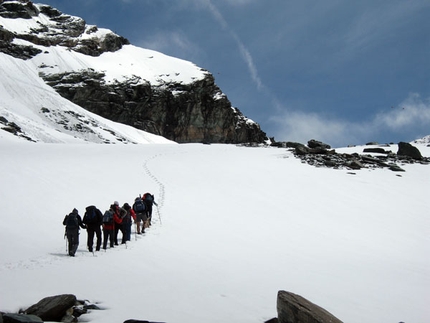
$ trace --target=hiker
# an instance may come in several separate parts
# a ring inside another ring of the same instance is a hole
[[[125,216],[126,211],[119,207],[119,202],[115,201],[113,205],[111,205],[112,210],[113,208],[114,214],[114,218],[113,216],[114,224],[114,233],[113,237],[115,246],[116,245],[118,245],[118,232],[121,231],[122,235],[122,243],[125,243],[125,238],[124,231],[122,223],[122,216]]]
[[[87,245],[89,252],[93,252],[93,245],[94,235],[96,235],[96,251],[100,251],[102,241],[101,234],[101,227],[102,223],[103,215],[100,210],[93,205],[87,207],[83,218],[83,222],[87,228]]]
[[[66,215],[63,221],[63,225],[65,225],[66,234],[68,241],[68,252],[70,256],[74,257],[79,245],[79,233],[80,227],[84,229],[87,227],[82,223],[82,220],[76,208],[74,208],[72,212],[68,215]]]
[[[135,198],[135,201],[133,205],[133,209],[136,215],[136,219],[135,219],[137,234],[141,235],[139,234],[145,233],[144,228],[145,230],[144,223],[147,219],[146,206],[144,202],[140,196]],[[142,228],[141,230],[140,223],[142,220]]]
[[[147,216],[148,218],[147,224],[148,228],[151,224],[152,216],[152,209],[154,203],[157,207],[158,205],[155,201],[155,196],[149,193],[145,193],[142,198],[145,203],[146,207]]]
[[[126,212],[126,214],[123,219],[123,222],[122,222],[125,235],[125,241],[130,241],[131,239],[131,233],[132,219],[134,220],[136,219],[136,215],[134,211],[128,203],[124,203],[123,207],[121,208],[124,209]]]
[[[113,205],[111,205],[109,210],[105,211],[102,222],[103,224],[103,249],[106,250],[107,246],[108,238],[109,240],[111,249],[112,248],[114,248],[114,236],[113,238],[114,232],[114,212]]]

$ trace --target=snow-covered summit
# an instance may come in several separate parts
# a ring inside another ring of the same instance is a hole
[[[219,89],[210,73],[190,62],[130,44],[128,40],[110,30],[87,24],[82,18],[65,14],[45,4],[35,4],[30,1],[7,1],[0,2],[0,70],[2,74],[0,108],[1,123],[8,131],[34,141],[59,142],[82,140],[93,142],[141,142],[142,140],[113,128],[113,124],[97,117],[96,115],[134,127],[179,142],[218,142],[225,143],[264,142],[267,138],[258,125],[246,117],[237,109],[233,109],[226,95]]]

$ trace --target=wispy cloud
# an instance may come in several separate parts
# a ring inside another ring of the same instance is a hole
[[[369,10],[361,10],[360,14],[356,16],[345,31],[344,38],[344,51],[349,54],[353,53],[357,54],[361,51],[377,45],[390,39],[396,37],[396,35],[404,29],[405,24],[414,23],[411,19],[415,13],[421,11],[430,5],[427,3],[419,0],[417,1],[410,1],[406,2],[402,1],[396,2],[379,3],[375,2]]]
[[[215,5],[210,0],[206,0],[207,7],[211,13],[222,28],[228,32],[234,39],[240,51],[242,58],[246,64],[251,77],[253,81],[259,90],[264,90],[264,86],[262,81],[259,76],[257,68],[250,52],[237,34],[232,30],[227,22],[221,13]]]
[[[376,114],[373,118],[368,121],[354,123],[346,120],[332,118],[316,113],[306,113],[298,111],[285,111],[280,115],[271,118],[269,121],[277,125],[278,130],[275,134],[275,139],[285,141],[294,141],[305,143],[311,139],[315,139],[323,141],[335,147],[344,146],[351,144],[363,144],[369,141],[378,141],[380,137],[390,141],[387,136],[398,136],[406,138],[402,140],[412,140],[417,138],[407,139],[419,129],[423,137],[430,134],[430,99],[423,100],[418,94],[413,93],[396,107],[392,107],[390,110]]]

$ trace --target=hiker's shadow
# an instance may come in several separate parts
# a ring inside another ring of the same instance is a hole
[[[66,253],[50,253],[50,255],[58,257],[71,257]]]

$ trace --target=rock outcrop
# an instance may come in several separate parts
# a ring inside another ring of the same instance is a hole
[[[280,323],[341,323],[343,322],[324,309],[319,306],[300,296],[286,291],[278,291],[277,303],[278,321]]]
[[[85,72],[43,76],[46,82],[57,90],[59,94],[87,110],[111,120],[120,122],[148,132],[163,136],[168,139],[181,143],[201,142],[208,143],[246,143],[250,142],[261,143],[267,139],[266,134],[262,132],[258,124],[244,117],[238,109],[232,107],[231,103],[214,82],[213,76],[207,73],[204,79],[188,84],[167,84],[156,87],[135,77],[123,82],[115,82],[109,85],[104,81],[102,73],[90,71]]]
[[[7,30],[7,24],[0,26],[0,51],[17,59],[30,60],[44,56],[38,67],[39,75],[63,97],[87,110],[111,120],[126,124],[180,143],[200,142],[209,143],[262,143],[267,141],[266,134],[261,130],[259,125],[246,117],[230,103],[227,97],[215,83],[214,77],[207,71],[193,66],[193,74],[197,69],[202,77],[191,77],[191,80],[179,81],[181,71],[173,70],[169,73],[160,74],[156,81],[125,71],[120,80],[107,79],[105,71],[89,67],[70,71],[71,67],[64,68],[46,62],[54,48],[66,48],[68,52],[74,52],[97,58],[108,52],[117,54],[121,49],[132,47],[127,39],[108,30],[89,25],[81,18],[64,14],[58,10],[46,5],[35,4],[27,0],[2,0],[0,4],[0,17],[7,19],[32,19],[29,30]],[[110,64],[122,65],[123,61],[112,59]],[[141,63],[142,59],[135,61],[136,65]],[[157,74],[157,67],[154,72],[151,77]]]
[[[301,143],[293,142],[274,143],[273,146],[281,148],[290,148],[296,157],[302,160],[303,163],[318,167],[327,167],[336,169],[340,169],[344,168],[354,170],[358,170],[364,168],[372,169],[379,168],[385,168],[397,172],[405,172],[398,164],[404,164],[419,163],[425,165],[430,165],[430,157],[423,157],[418,149],[414,146],[408,143],[399,143],[399,149],[397,154],[381,147],[370,147],[362,149],[364,154],[352,153],[353,154],[337,153],[334,149],[330,149],[330,145],[311,139],[307,146]]]

